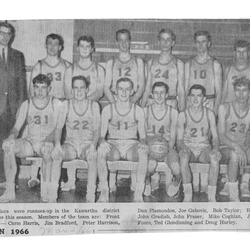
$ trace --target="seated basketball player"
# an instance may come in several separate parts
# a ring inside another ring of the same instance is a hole
[[[202,105],[206,98],[206,91],[204,87],[200,85],[193,85],[189,91],[189,96],[190,107],[179,114],[178,123],[178,134],[177,145],[179,153],[184,192],[184,202],[192,202],[192,194],[191,173],[189,163],[190,162],[210,163],[210,166],[208,180],[208,201],[212,202],[216,202],[215,198],[219,167],[219,163],[221,156],[219,150],[219,142],[214,112]],[[201,191],[207,192],[206,187],[201,186]],[[210,132],[212,136],[212,141],[210,144],[209,138]],[[193,187],[195,192],[200,187]]]
[[[171,106],[166,104],[166,99],[168,96],[168,85],[163,82],[157,82],[153,84],[152,91],[154,103],[146,107],[144,111],[146,117],[147,131],[147,141],[149,142],[157,135],[164,137],[168,143],[168,150],[167,155],[161,159],[155,158],[151,153],[148,160],[149,160],[147,176],[146,185],[144,195],[151,195],[150,177],[154,173],[157,166],[157,161],[162,161],[166,162],[172,171],[174,178],[174,180],[167,190],[168,196],[172,197],[178,194],[181,180],[180,166],[177,152],[174,148],[176,140],[177,125],[178,119],[178,112]]]
[[[65,91],[67,100],[72,98],[72,77],[81,75],[87,78],[90,83],[89,89],[87,93],[87,99],[94,101],[98,101],[103,95],[104,84],[105,76],[105,70],[101,65],[97,63],[92,60],[92,55],[95,49],[95,44],[94,39],[90,36],[82,36],[78,39],[77,46],[77,51],[79,54],[79,60],[72,65],[72,67],[67,68],[65,79]]]
[[[144,113],[142,108],[132,103],[130,98],[133,93],[133,82],[128,78],[125,77],[118,80],[116,86],[117,101],[109,105],[104,108],[101,117],[101,135],[100,146],[98,149],[98,175],[100,183],[101,194],[100,195],[99,202],[109,202],[109,189],[107,180],[108,174],[107,161],[129,160],[128,161],[138,162],[137,177],[137,181],[134,196],[134,201],[139,202],[143,202],[142,194],[144,190],[144,185],[147,168],[147,152]],[[137,138],[139,133],[139,139]]]
[[[92,101],[87,99],[87,92],[88,92],[90,83],[86,77],[82,76],[76,76],[72,78],[72,85],[73,99],[64,101],[63,106],[64,114],[61,121],[64,125],[66,119],[66,140],[62,146],[63,154],[61,160],[70,161],[76,159],[82,159],[88,161],[88,173],[87,196],[87,202],[95,202],[95,195],[97,171],[97,167],[96,163],[97,159],[97,153],[96,148],[99,137],[100,121],[100,112],[98,103]],[[64,191],[75,189],[75,169],[72,165],[71,169],[68,168],[68,181],[63,188]]]
[[[235,100],[228,103],[221,104],[219,108],[218,119],[218,129],[221,145],[221,152],[222,156],[221,163],[228,164],[228,181],[225,185],[224,193],[229,193],[229,201],[239,201],[238,176],[239,167],[242,175],[242,182],[240,186],[241,196],[244,197],[250,197],[249,184],[250,174],[243,171],[246,166],[250,164],[250,148],[246,139],[250,126],[250,114],[249,107],[250,81],[244,77],[237,79],[233,82],[234,88]]]
[[[16,122],[8,138],[4,142],[2,146],[4,151],[5,172],[6,178],[6,191],[0,198],[0,202],[7,202],[15,199],[15,186],[14,182],[17,171],[16,156],[21,158],[38,155],[43,158],[42,169],[42,176],[41,197],[43,202],[56,202],[57,197],[58,185],[60,174],[60,168],[56,169],[55,165],[52,164],[52,160],[57,161],[61,152],[60,138],[63,124],[58,124],[58,116],[61,110],[61,102],[57,99],[53,98],[48,95],[51,88],[51,80],[45,75],[40,74],[33,79],[34,97],[22,103],[22,104],[18,112]],[[20,130],[25,123],[27,121],[27,138],[16,139]]]

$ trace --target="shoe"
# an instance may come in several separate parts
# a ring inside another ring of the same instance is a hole
[[[108,203],[109,201],[109,191],[110,190],[106,189],[102,191],[101,192],[101,193],[97,202],[100,203]]]
[[[229,196],[229,187],[227,181],[224,185],[224,188],[220,191],[220,195],[227,196]]]
[[[168,196],[171,197],[177,197],[179,194],[180,181],[179,183],[177,187],[176,188],[173,184],[173,181],[169,186],[167,192]]]
[[[67,192],[71,190],[76,189],[75,183],[71,183],[67,182],[66,183],[62,182],[61,185],[61,191],[63,191]]]
[[[28,182],[28,186],[31,188],[33,188],[39,185],[40,183],[40,182],[37,178],[35,179],[30,179]]]
[[[144,194],[143,192],[144,196],[151,196],[151,185],[149,184],[150,185],[146,185],[145,187]]]
[[[159,184],[160,176],[158,172],[154,174],[151,178],[151,190],[152,192],[158,189],[159,189]]]
[[[242,183],[240,187],[241,195],[241,197],[248,198],[250,197],[249,185],[245,183]]]

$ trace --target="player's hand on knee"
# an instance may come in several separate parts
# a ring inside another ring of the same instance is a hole
[[[214,149],[213,149],[210,154],[211,154],[212,159],[214,159],[216,161],[220,161],[221,159],[221,154],[218,150]]]
[[[92,143],[91,142],[89,149],[85,152],[87,153],[87,157],[89,160],[93,160],[96,159],[97,155],[97,153],[95,145]]]
[[[110,152],[111,148],[110,144],[108,142],[104,141],[100,144],[100,150],[104,152]]]
[[[241,167],[245,167],[247,163],[247,160],[246,155],[243,149],[242,149],[238,146],[237,145],[235,152],[236,150],[236,156],[238,160],[239,166]]]
[[[13,137],[11,136],[10,136],[5,140],[4,141],[2,145],[2,149],[6,152],[7,151],[9,151],[14,148],[15,144],[15,140],[13,135]]]
[[[42,154],[45,156],[50,156],[52,152],[53,148],[53,143],[51,142],[45,142],[42,147],[41,150]]]
[[[54,160],[59,160],[63,158],[63,152],[62,148],[60,144],[57,144],[53,149],[51,155]]]
[[[143,143],[139,143],[138,147],[139,151],[140,151],[144,153],[148,153],[149,149],[147,145],[148,144]]]

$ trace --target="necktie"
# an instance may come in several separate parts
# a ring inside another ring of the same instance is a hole
[[[5,49],[3,47],[2,52],[2,58],[4,63],[6,63],[5,53]]]

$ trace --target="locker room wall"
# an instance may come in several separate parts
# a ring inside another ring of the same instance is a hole
[[[76,46],[77,39],[84,34],[92,35],[96,43],[96,48],[117,48],[115,37],[115,33],[118,29],[125,28],[130,29],[132,36],[132,41],[144,41],[148,42],[149,48],[154,50],[158,50],[158,44],[157,35],[160,29],[165,28],[173,29],[177,36],[176,44],[172,52],[185,61],[189,57],[196,54],[195,53],[193,38],[194,33],[199,30],[206,30],[210,33],[212,40],[211,55],[215,56],[222,64],[224,66],[228,64],[232,61],[234,43],[239,39],[245,39],[250,41],[250,20],[241,19],[241,20],[234,19],[230,20],[223,19],[219,20],[213,19],[215,20],[183,20],[179,19],[165,20],[111,20],[107,19],[103,20],[75,20],[74,31],[74,60],[77,57]],[[114,53],[109,53],[97,52],[93,55],[93,59],[100,62],[105,62],[110,57],[114,55]],[[146,61],[151,55],[147,55],[141,54]]]

